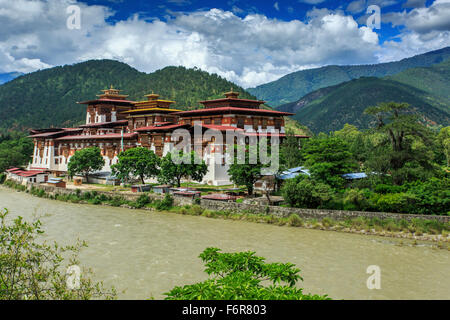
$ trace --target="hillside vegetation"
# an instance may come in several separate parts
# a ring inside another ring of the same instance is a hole
[[[314,133],[332,131],[341,128],[346,123],[352,124],[361,129],[369,128],[372,119],[367,115],[363,114],[364,109],[382,102],[392,101],[409,103],[412,107],[414,112],[420,115],[423,122],[429,125],[442,125],[447,126],[450,122],[450,91],[448,87],[450,76],[450,59],[442,63],[430,67],[409,69],[396,75],[383,78],[365,77],[314,91],[308,94],[298,101],[280,106],[277,110],[296,113],[294,118],[311,129]]]
[[[79,124],[83,121],[86,110],[84,105],[80,105],[75,102],[93,99],[103,89],[108,88],[111,84],[116,88],[123,90],[122,94],[128,94],[130,100],[141,100],[145,99],[144,95],[153,92],[158,93],[164,99],[176,100],[174,107],[181,109],[199,108],[201,100],[223,97],[222,93],[230,90],[231,86],[235,91],[241,92],[242,98],[256,99],[240,87],[215,74],[211,74],[197,69],[189,69],[182,67],[168,67],[149,74],[140,72],[126,64],[111,60],[92,60],[82,63],[52,68],[21,76],[0,86],[0,131],[25,130],[31,128],[39,128],[55,126],[71,126]]]
[[[275,107],[298,100],[309,93],[319,89],[339,84],[353,79],[357,79],[361,77],[382,77],[396,74],[410,68],[425,67],[440,63],[449,58],[450,58],[450,46],[442,49],[394,62],[371,65],[339,66],[328,66],[319,68],[300,71],[289,74],[275,81],[252,88],[246,90],[258,98],[266,101],[270,106]]]

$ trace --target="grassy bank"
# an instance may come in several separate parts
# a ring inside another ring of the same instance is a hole
[[[42,189],[32,187],[29,191],[25,186],[7,180],[4,185],[16,190],[26,192],[38,197],[74,203],[84,203],[94,205],[104,205],[134,209],[142,209],[172,212],[183,215],[199,216],[232,220],[236,220],[270,224],[279,226],[300,227],[312,229],[346,232],[370,235],[384,236],[418,240],[423,241],[433,241],[438,243],[438,247],[447,248],[450,241],[450,222],[444,223],[435,220],[413,219],[409,221],[405,219],[399,220],[361,217],[343,220],[336,220],[326,217],[321,220],[315,219],[303,219],[295,213],[286,218],[264,213],[258,214],[245,212],[235,213],[228,211],[215,211],[204,209],[199,204],[180,206],[173,206],[173,198],[169,195],[161,200],[154,200],[144,193],[135,201],[129,201],[120,196],[111,197],[94,191],[83,192],[79,190],[72,194],[66,195],[52,195],[47,193]]]

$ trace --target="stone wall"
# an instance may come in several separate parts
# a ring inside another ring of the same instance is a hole
[[[27,185],[27,189],[29,190],[33,187],[37,189],[43,189],[46,193],[54,196],[55,194],[64,195],[77,194],[77,190],[80,190],[80,195],[87,192],[92,190],[73,189],[61,188],[45,185],[32,183]],[[99,195],[103,194],[108,197],[120,197],[128,201],[135,201],[144,193],[122,193],[114,192],[100,191],[94,190]],[[192,199],[184,197],[173,195],[174,205],[178,206],[189,205],[193,203]],[[151,200],[160,200],[164,199],[164,195],[160,194],[152,193],[146,193]]]
[[[431,220],[436,220],[442,222],[446,222],[450,221],[450,216],[421,215],[378,212],[346,211],[322,209],[308,209],[273,206],[268,206],[230,202],[201,199],[201,206],[205,209],[223,211],[229,211],[237,213],[270,214],[280,217],[287,217],[292,214],[298,214],[301,218],[310,219],[314,218],[320,220],[326,217],[336,220],[343,220],[351,218],[363,217],[372,218],[376,217],[382,219],[392,218],[398,220],[402,219],[409,220],[416,218]]]
[[[332,210],[324,209],[309,209],[259,205],[255,204],[250,204],[202,199],[200,205],[203,209],[222,211],[229,211],[237,213],[270,214],[280,217],[287,217],[292,214],[296,214],[305,219],[310,219],[314,218],[320,220],[326,217],[336,220],[342,220],[360,217],[385,219],[390,218],[398,220],[402,219],[409,220],[416,218],[446,222],[450,222],[450,216],[420,215],[377,212],[353,211]],[[57,194],[76,194],[75,189],[68,189],[60,188],[38,184],[28,184],[28,190],[32,187],[43,189],[46,193],[54,195]],[[137,200],[142,193],[124,193],[97,191],[98,194],[103,194],[109,197],[120,196],[127,200],[132,201]],[[189,205],[193,204],[193,199],[179,196],[173,196],[174,200],[174,205],[178,206]],[[165,195],[152,193],[146,193],[153,200],[162,200]]]

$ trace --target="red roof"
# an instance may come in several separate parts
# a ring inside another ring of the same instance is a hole
[[[38,170],[34,171],[30,170],[31,171],[23,171],[17,174],[24,177],[29,177],[34,176],[40,174],[44,174],[44,172],[42,171],[36,171]]]
[[[209,129],[223,131],[244,131],[243,129],[231,126],[218,125],[202,124],[194,124],[194,126],[201,126],[206,128]]]
[[[238,113],[248,113],[255,114],[253,113],[268,114],[284,116],[290,116],[295,114],[293,113],[285,112],[272,110],[260,109],[243,108],[233,107],[219,107],[217,108],[211,108],[192,110],[188,111],[184,111],[173,113],[175,115],[184,116],[193,114],[204,113],[226,113],[224,112],[231,113],[235,112]]]
[[[268,136],[277,135],[280,137],[284,137],[288,136],[284,133],[280,133],[264,132],[245,132],[244,135],[251,136]],[[300,138],[309,138],[309,136],[301,135],[294,135],[295,137]]]
[[[87,101],[79,102],[76,103],[80,104],[90,104],[97,103],[97,104],[105,102],[122,103],[130,104],[134,104],[136,102],[134,101],[125,100],[113,99],[96,99]]]
[[[172,124],[174,125],[160,126],[151,126],[143,127],[135,129],[135,131],[151,131],[164,130],[168,130],[178,128],[184,126],[186,126],[186,124]]]
[[[219,193],[217,194],[211,194],[202,196],[202,199],[217,200],[236,200],[237,198],[236,196],[224,194]]]
[[[206,103],[213,102],[230,101],[236,101],[251,102],[256,104],[257,103],[263,104],[267,101],[259,100],[244,99],[236,98],[219,98],[221,99],[208,100],[200,101],[201,104]]]
[[[11,171],[11,173],[24,177],[29,177],[34,176],[39,174],[43,174],[46,172],[39,170],[22,170],[18,169],[20,170]]]
[[[79,131],[83,130],[80,128],[65,128],[59,131],[48,132],[40,133],[28,136],[30,138],[42,138],[49,137],[67,132]]]
[[[119,133],[118,134],[114,134],[94,135],[79,135],[65,136],[55,139],[58,140],[77,140],[98,139],[121,139],[122,135]],[[123,136],[124,139],[131,139],[138,135],[136,134],[138,133],[124,133]]]
[[[19,168],[11,168],[6,170],[7,172],[11,172],[19,170],[22,170]]]
[[[104,126],[113,125],[128,124],[128,120],[118,120],[120,121],[108,122],[98,123],[94,123],[82,125],[80,125],[80,128],[91,127],[100,127]]]

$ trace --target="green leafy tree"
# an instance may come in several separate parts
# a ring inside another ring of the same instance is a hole
[[[259,180],[262,176],[261,171],[264,166],[259,159],[258,148],[254,146],[247,146],[235,145],[234,162],[229,166],[228,173],[231,181],[237,185],[244,185],[247,189],[248,195],[253,195],[254,187],[255,182]],[[251,159],[255,159],[255,161],[251,161]]]
[[[448,126],[440,129],[438,136],[437,134],[437,140],[439,145],[442,149],[446,160],[446,166],[449,167],[450,165],[450,126]]]
[[[329,185],[333,187],[340,187],[346,182],[341,176],[342,174],[349,173],[358,168],[357,164],[349,150],[348,144],[343,140],[339,138],[325,135],[319,135],[318,137],[310,140],[304,147],[302,151],[306,160],[305,165],[310,171],[312,178]]]
[[[299,166],[303,163],[303,159],[302,154],[300,148],[300,144],[298,140],[292,132],[287,132],[286,138],[283,142],[280,147],[280,164],[284,169],[288,169],[293,168]]]
[[[308,177],[300,175],[295,178],[287,180],[282,186],[281,190],[284,200],[291,206],[296,207],[317,208],[322,206],[326,203],[331,200],[334,193],[332,189],[329,185],[316,181]]]
[[[70,176],[74,176],[76,174],[80,174],[85,176],[87,182],[90,173],[98,171],[102,169],[105,163],[105,162],[101,154],[100,148],[96,147],[91,147],[76,151],[74,155],[70,159],[68,166],[68,172]]]
[[[386,103],[381,103],[374,107],[369,107],[364,112],[373,116],[376,120],[376,126],[375,131],[381,134],[381,140],[375,145],[368,166],[373,169],[385,173],[390,173],[395,184],[401,184],[405,181],[415,180],[428,172],[432,172],[435,168],[432,162],[434,157],[433,152],[429,147],[432,146],[433,134],[430,129],[420,123],[415,115],[410,113],[410,106],[406,103],[401,103],[390,102]]]
[[[102,283],[95,283],[89,278],[91,271],[87,269],[81,269],[80,279],[68,279],[66,272],[69,266],[78,266],[79,262],[77,258],[80,249],[87,244],[79,242],[75,245],[62,247],[56,243],[50,245],[42,241],[43,232],[40,220],[30,223],[25,221],[20,217],[13,220],[7,218],[8,210],[0,210],[0,300],[77,300],[100,299],[112,299],[116,297],[114,288],[108,291],[104,289]],[[64,257],[69,257],[67,266],[64,266]]]
[[[32,141],[21,133],[12,133],[0,136],[0,173],[11,167],[24,166],[30,162],[33,151],[34,146]]]
[[[194,150],[189,153],[184,153],[181,151],[178,153],[179,163],[175,163],[173,160],[173,156],[171,153],[167,153],[161,160],[160,165],[160,171],[158,175],[158,180],[162,183],[174,184],[179,187],[181,184],[181,179],[184,178],[186,179],[189,178],[195,181],[201,181],[208,171],[207,166],[203,160],[199,158],[199,157]]]
[[[304,294],[302,289],[296,287],[297,282],[303,280],[299,274],[300,270],[290,263],[266,263],[265,258],[256,256],[254,252],[221,253],[219,248],[207,248],[199,255],[206,266],[205,272],[211,277],[208,280],[198,283],[181,287],[177,286],[167,293],[167,300],[311,300],[328,299],[326,295],[322,296],[320,295]]]
[[[132,148],[120,153],[118,157],[118,163],[111,166],[112,172],[120,179],[127,179],[131,176],[138,176],[141,180],[142,184],[144,184],[144,179],[147,178],[156,177],[159,172],[159,157],[152,151],[142,147],[138,147],[136,148]]]

